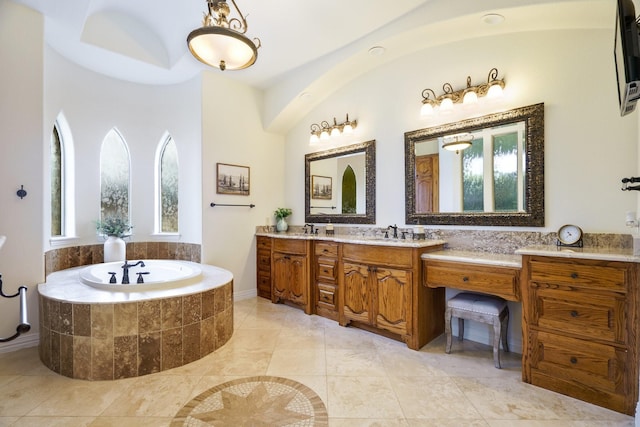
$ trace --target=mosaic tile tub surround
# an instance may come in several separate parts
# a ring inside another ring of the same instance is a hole
[[[81,303],[62,301],[39,295],[40,360],[54,372],[73,378],[91,380],[109,380],[139,376],[171,369],[197,360],[219,348],[229,340],[233,331],[233,280],[223,286],[188,295],[129,302],[101,303]],[[199,244],[163,242],[128,242],[127,247],[127,259],[174,259],[200,263],[201,249]],[[54,249],[45,253],[45,275],[75,267],[99,263],[103,260],[103,244]]]
[[[39,352],[41,361],[53,371],[67,377],[90,380],[109,380],[141,376],[185,365],[201,358],[224,345],[231,337],[233,330],[233,281],[225,285],[196,294],[143,301],[99,304],[70,303],[47,298],[39,294],[40,336]]]

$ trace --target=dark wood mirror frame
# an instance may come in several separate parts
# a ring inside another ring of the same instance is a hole
[[[405,150],[406,224],[441,225],[500,226],[518,226],[543,227],[545,222],[544,209],[544,103],[533,105],[462,121],[418,130],[405,133]],[[432,213],[416,213],[415,174],[415,144],[422,141],[431,140],[453,133],[470,132],[482,129],[521,121],[525,121],[526,133],[526,161],[525,212],[496,212],[474,213],[454,212]]]
[[[305,222],[310,223],[362,224],[375,224],[376,192],[376,179],[375,140],[362,143],[309,154],[305,154]],[[311,162],[319,160],[347,155],[357,153],[365,153],[365,158],[366,178],[365,187],[366,207],[365,214],[311,214],[311,196],[310,192],[311,186]]]

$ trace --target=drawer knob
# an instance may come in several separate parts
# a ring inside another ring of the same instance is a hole
[[[576,357],[571,357],[570,359],[570,363],[573,364],[577,364],[578,361]]]
[[[465,276],[462,278],[463,282],[468,282],[469,280],[469,278]]]
[[[577,311],[573,310],[570,313],[571,317],[574,317],[575,318],[579,316],[579,313]]]
[[[576,279],[578,278],[578,274],[576,272],[572,272],[574,273],[571,273],[571,278]]]

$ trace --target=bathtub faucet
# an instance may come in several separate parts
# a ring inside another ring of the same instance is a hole
[[[133,264],[129,264],[126,260],[123,266],[122,264],[123,272],[122,284],[129,284],[129,269],[130,267],[134,267],[139,265],[143,267],[145,267],[145,265],[143,261],[139,261]]]

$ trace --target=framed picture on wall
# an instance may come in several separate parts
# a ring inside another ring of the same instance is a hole
[[[328,200],[332,199],[332,178],[324,176],[312,175],[312,184],[311,182],[312,189],[311,193],[313,199],[323,199]]]
[[[216,194],[239,195],[249,196],[250,192],[250,168],[246,166],[233,165],[222,163],[217,163],[216,184]]]

